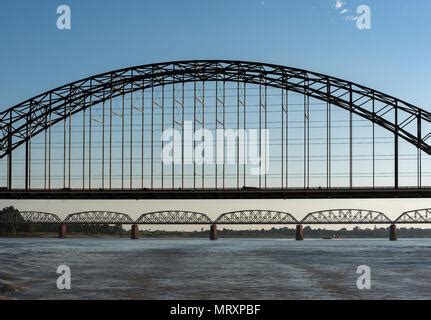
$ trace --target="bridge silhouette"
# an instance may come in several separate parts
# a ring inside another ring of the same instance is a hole
[[[395,97],[356,83],[316,72],[272,64],[242,61],[218,60],[191,60],[157,63],[120,69],[88,77],[47,91],[0,112],[0,199],[146,199],[373,198],[431,197],[431,144],[431,112]],[[217,225],[234,224],[297,224],[296,239],[303,239],[303,224],[390,224],[390,239],[396,240],[396,224],[430,223],[429,209],[405,212],[393,222],[382,212],[354,209],[337,209],[312,212],[299,221],[291,214],[277,211],[245,210],[225,213],[213,220],[203,213],[183,211],[164,211],[145,213],[135,220],[125,213],[101,211],[71,213],[64,221],[55,215],[41,212],[23,212],[18,216],[1,216],[0,224],[60,224],[60,236],[65,236],[67,224],[132,224],[132,238],[138,237],[138,225],[171,224],[194,224],[211,225],[211,238],[216,239]]]
[[[48,225],[59,225],[59,237],[63,239],[66,235],[67,225],[79,224],[84,225],[131,225],[131,239],[139,239],[139,230],[138,225],[210,225],[210,240],[217,240],[217,225],[296,225],[296,240],[304,240],[303,225],[389,225],[390,240],[397,240],[396,224],[431,224],[431,208],[403,212],[399,217],[394,220],[390,219],[386,214],[377,211],[361,209],[330,209],[308,213],[301,220],[297,220],[291,213],[271,210],[243,210],[223,213],[214,220],[204,213],[178,210],[168,210],[143,213],[135,220],[125,213],[106,211],[90,211],[71,213],[64,219],[51,213],[32,211],[23,211],[18,214],[13,212],[6,212],[0,215],[0,224],[25,225],[29,224]]]
[[[431,117],[429,112],[402,100],[359,84],[315,72],[271,64],[241,61],[213,60],[195,60],[158,63],[127,68],[96,75],[52,89],[0,112],[0,158],[1,174],[0,199],[136,199],[287,198],[360,198],[429,197],[431,193],[430,153]],[[212,142],[209,135],[217,136],[217,130],[234,131],[233,144],[229,146],[223,137],[222,144]],[[161,156],[167,147],[172,161],[164,161]],[[255,168],[264,170],[259,174],[252,174]],[[233,214],[222,219],[235,219],[237,215]],[[163,135],[170,130],[171,135],[165,140]],[[268,146],[264,145],[265,135],[267,131]],[[255,141],[256,151],[250,146]]]

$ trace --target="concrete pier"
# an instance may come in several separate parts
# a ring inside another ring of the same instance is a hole
[[[57,237],[62,238],[66,238],[67,229],[66,224],[61,224],[59,228],[59,236]]]
[[[296,226],[295,240],[300,241],[304,240],[304,235],[303,226],[299,224],[299,225]]]
[[[133,224],[131,228],[131,239],[135,240],[138,239],[139,239],[139,228],[137,224]]]
[[[216,224],[212,224],[210,227],[210,234],[209,239],[212,240],[216,240],[218,239],[217,234],[217,226]]]
[[[396,226],[395,224],[391,224],[390,227],[389,232],[390,230],[390,235],[389,237],[390,241],[396,241],[397,239],[397,233]]]

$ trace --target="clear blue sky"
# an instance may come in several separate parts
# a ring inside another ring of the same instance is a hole
[[[3,109],[48,89],[94,74],[128,66],[168,60],[204,58],[218,58],[262,61],[303,68],[336,76],[367,85],[406,100],[430,110],[431,94],[429,76],[431,72],[431,56],[430,23],[431,4],[430,0],[360,0],[346,0],[343,7],[353,13],[359,4],[370,5],[372,16],[372,30],[357,30],[355,23],[346,19],[335,6],[336,0],[312,0],[302,1],[280,0],[223,0],[213,1],[195,0],[71,1],[38,1],[2,0],[0,6],[1,67],[0,78],[0,108]],[[72,29],[61,31],[56,28],[57,13],[56,9],[59,4],[68,4],[72,11]]]
[[[171,60],[215,58],[249,60],[273,63],[325,73],[369,86],[431,110],[431,93],[429,76],[431,72],[431,49],[430,28],[431,0],[343,0],[344,5],[337,9],[335,0],[115,0],[79,0],[46,0],[42,1],[2,0],[0,4],[0,109],[4,109],[49,89],[95,74],[123,67]],[[278,209],[302,213],[326,207],[367,207],[388,212],[394,217],[404,210],[425,206],[427,200],[391,202],[376,200],[372,203],[361,200],[341,201],[329,200],[315,202],[281,201],[274,204]],[[361,3],[371,7],[372,30],[358,30],[354,22],[345,20]],[[80,210],[77,206],[71,209],[62,204],[45,201],[28,201],[15,204],[21,209],[35,209],[35,202],[40,210],[63,213]],[[57,5],[68,4],[72,11],[72,29],[63,31],[56,29]],[[184,204],[184,208],[193,207],[195,211],[209,211],[215,216],[218,211],[227,211],[235,207],[232,201],[225,208],[204,204]],[[132,201],[128,210],[136,213],[144,211],[141,202]],[[155,208],[172,208],[172,203],[155,203]],[[267,206],[250,201],[250,207]],[[81,205],[82,210],[90,208],[88,202]],[[94,201],[92,205],[100,209],[100,202]],[[243,207],[243,202],[234,202],[238,208]],[[343,15],[340,10],[351,10]],[[9,201],[0,203],[10,205]],[[111,209],[112,204],[105,204]]]

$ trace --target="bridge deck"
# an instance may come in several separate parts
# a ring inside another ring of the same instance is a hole
[[[257,189],[150,189],[97,189],[85,190],[63,189],[40,190],[34,189],[30,190],[18,189],[0,191],[0,199],[310,199],[326,199],[371,198],[431,198],[431,188],[413,188],[340,188],[324,189],[320,188],[298,189],[281,189],[277,188]]]

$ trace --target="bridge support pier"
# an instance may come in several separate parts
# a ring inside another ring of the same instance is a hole
[[[303,226],[300,224],[299,223],[296,227],[295,240],[299,241],[304,240],[304,235]]]
[[[216,240],[218,239],[217,232],[217,226],[216,224],[212,224],[210,227],[210,234],[209,239],[212,240]]]
[[[131,227],[131,239],[134,240],[135,240],[139,239],[139,228],[137,224],[133,224]]]
[[[66,238],[67,229],[66,224],[61,224],[59,227],[59,233],[58,237],[61,238]]]
[[[389,240],[392,241],[396,241],[397,239],[397,233],[396,226],[395,224],[391,224],[389,229],[390,233]]]

